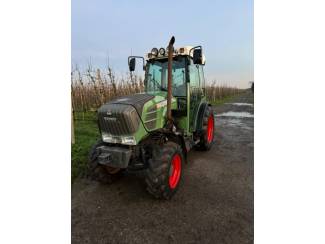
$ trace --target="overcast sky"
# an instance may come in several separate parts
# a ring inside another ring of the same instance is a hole
[[[143,56],[154,47],[166,47],[171,36],[176,36],[175,47],[190,45],[202,45],[207,60],[205,67],[206,78],[210,81],[215,80],[219,83],[234,85],[241,87],[249,87],[248,81],[254,80],[253,39],[253,0],[217,0],[213,1],[173,0],[158,1],[140,0],[135,1],[117,0],[72,0],[72,65],[78,64],[79,67],[84,68],[91,58],[92,65],[101,68],[106,67],[108,55],[110,66],[118,73],[124,73],[128,70],[127,63],[127,58],[130,54]]]

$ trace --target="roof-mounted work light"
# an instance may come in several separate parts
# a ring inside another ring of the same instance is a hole
[[[159,50],[159,54],[162,56],[165,55],[165,49],[164,48],[160,48]]]
[[[158,54],[158,49],[157,48],[153,48],[151,51],[151,53],[153,56],[157,56]]]

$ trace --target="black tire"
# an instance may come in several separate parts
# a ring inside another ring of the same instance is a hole
[[[202,131],[202,135],[201,135],[199,144],[199,148],[206,151],[210,150],[212,146],[214,138],[214,115],[211,106],[207,106],[207,107],[203,115]],[[211,118],[213,122],[213,125],[212,138],[210,137],[209,139],[208,130],[209,129],[208,127],[209,119]]]
[[[149,166],[146,172],[145,180],[147,187],[147,191],[151,194],[156,198],[161,199],[170,199],[177,191],[179,187],[181,181],[184,162],[184,158],[183,153],[181,147],[177,144],[170,141],[162,145],[154,145],[153,147],[152,158],[148,160],[149,162]],[[178,158],[176,161],[180,160],[180,172],[178,177],[173,187],[170,183],[170,171],[175,168],[171,166],[173,159]]]
[[[90,154],[89,152],[88,169],[88,177],[93,180],[95,180],[101,183],[106,184],[110,184],[121,178],[122,174],[121,170],[118,172],[114,174],[110,174],[105,168],[106,167],[98,163],[97,157],[96,148],[104,144],[100,139],[91,149]]]

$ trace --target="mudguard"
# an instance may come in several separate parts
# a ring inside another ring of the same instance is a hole
[[[206,102],[205,102],[201,104],[199,110],[196,120],[196,132],[200,133],[202,129],[203,123],[203,116],[208,106],[210,106],[212,105]]]

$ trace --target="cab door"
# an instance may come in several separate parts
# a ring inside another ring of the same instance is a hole
[[[190,130],[192,133],[195,129],[195,124],[196,118],[201,101],[204,96],[204,89],[203,91],[204,83],[204,79],[202,71],[202,65],[195,64],[194,65],[192,59],[191,62],[189,66],[189,81],[190,79],[189,85],[190,111],[189,120],[190,118],[189,124]]]

